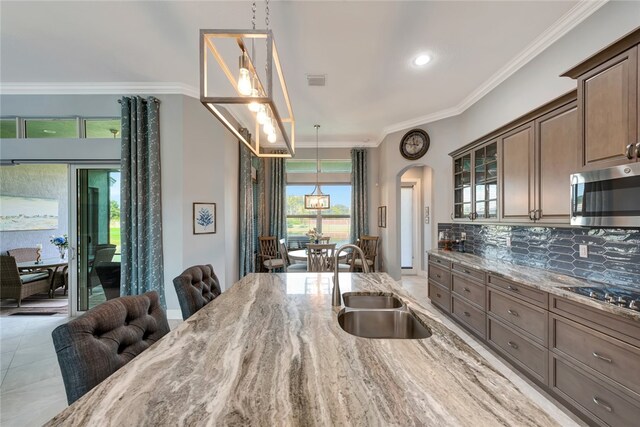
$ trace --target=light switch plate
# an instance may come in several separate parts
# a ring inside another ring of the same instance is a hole
[[[508,236],[506,238],[506,245],[507,247],[511,247],[512,243],[511,238],[512,237]]]
[[[588,258],[588,245],[579,245],[579,257],[584,258]]]

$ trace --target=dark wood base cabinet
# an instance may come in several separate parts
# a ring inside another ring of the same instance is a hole
[[[428,294],[433,304],[499,354],[514,367],[560,401],[590,425],[615,427],[640,426],[640,323],[512,281],[478,269],[474,269],[430,255]]]

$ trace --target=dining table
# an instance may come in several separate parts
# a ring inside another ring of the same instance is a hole
[[[59,268],[68,266],[68,259],[63,259],[59,257],[52,257],[50,258],[43,258],[38,261],[32,261],[20,262],[16,263],[20,273],[25,273],[33,270],[46,269],[52,269],[54,274],[51,274],[51,285]]]

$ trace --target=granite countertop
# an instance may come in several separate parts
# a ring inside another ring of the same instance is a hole
[[[399,284],[383,273],[340,275],[342,292],[390,292],[400,297],[432,332],[432,337],[417,340],[367,339],[350,335],[341,329],[337,320],[338,307],[331,307],[331,273],[289,273],[285,274],[250,274],[50,421],[48,425],[375,425],[448,425],[465,426],[498,425],[536,426],[558,425],[552,418],[501,374],[488,365],[480,355],[412,298]]]
[[[577,278],[546,270],[514,264],[498,260],[484,258],[471,254],[438,249],[429,251],[429,254],[472,268],[478,268],[497,276],[522,284],[598,309],[636,321],[640,321],[640,312],[620,307],[584,296],[570,291],[565,288],[578,287],[588,287],[593,288],[604,287],[604,284]]]

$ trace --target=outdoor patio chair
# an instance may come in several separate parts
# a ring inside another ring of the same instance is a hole
[[[8,298],[17,300],[17,307],[20,307],[22,299],[35,294],[42,293],[46,293],[51,297],[51,279],[52,271],[48,270],[36,272],[20,275],[17,266],[16,259],[12,256],[1,255],[0,258],[0,299],[6,299]]]

